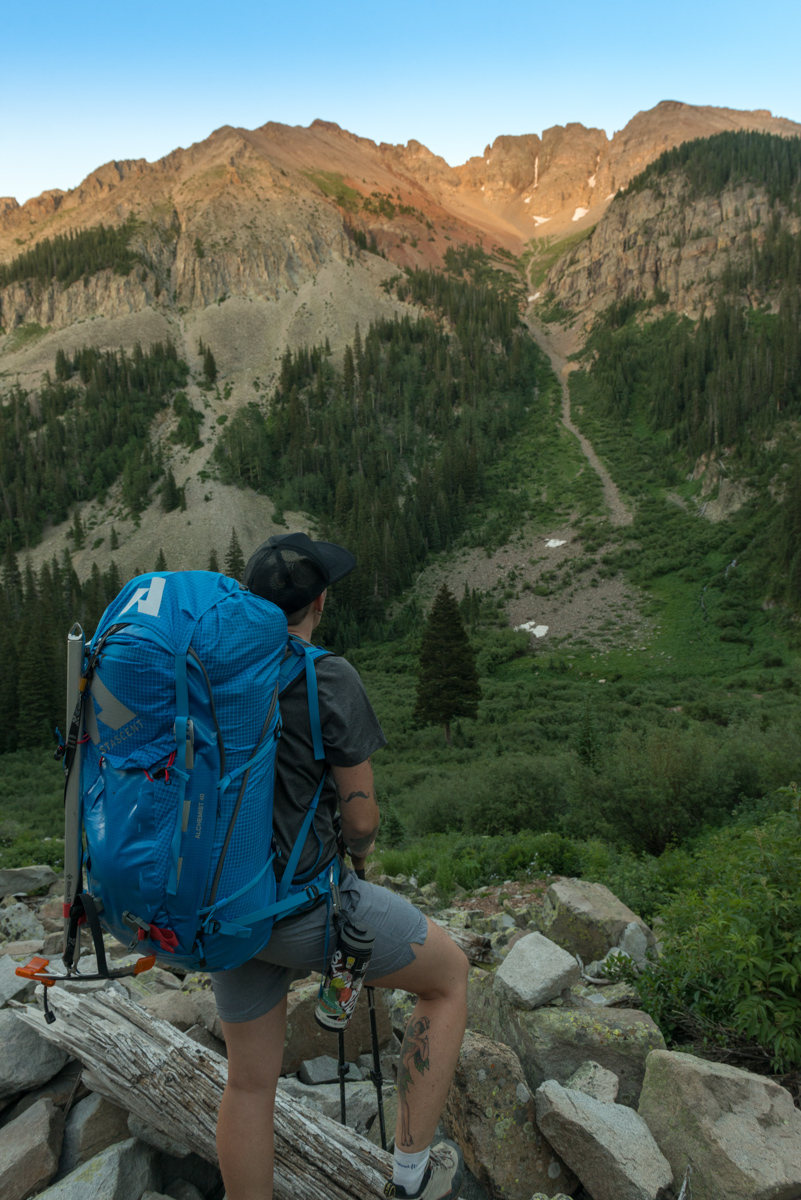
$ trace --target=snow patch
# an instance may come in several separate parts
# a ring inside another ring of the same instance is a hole
[[[609,194],[606,199],[608,201],[614,198],[617,193],[616,191]]]
[[[594,174],[589,177],[588,181],[588,185],[590,188],[594,188],[596,184],[596,174]]]
[[[539,216],[533,215],[532,214],[532,218],[536,226],[546,223],[552,219]]]
[[[537,299],[541,296],[541,292],[539,291],[532,295],[528,295],[528,302],[531,303]]]
[[[531,200],[531,196],[524,198],[523,202],[525,203],[523,204],[529,204]]]
[[[562,540],[551,538],[546,541],[546,548],[557,548],[566,544],[566,540]]]
[[[585,216],[588,213],[589,209],[584,207],[579,206],[575,210],[572,220],[574,222],[579,220]]]
[[[515,632],[523,632],[530,633],[537,638],[542,638],[548,633],[549,627],[545,625],[540,625],[533,620],[514,627]]]
[[[483,184],[480,189],[482,193],[483,192],[485,191],[485,188]]]

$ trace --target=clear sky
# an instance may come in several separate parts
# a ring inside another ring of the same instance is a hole
[[[255,128],[269,120],[304,126],[319,116],[376,141],[405,142],[414,137],[455,165],[478,153],[499,134],[522,134],[573,121],[604,128],[610,136],[638,112],[665,98],[744,109],[763,108],[801,122],[801,2],[794,0],[757,4],[743,0],[676,0],[670,5],[624,0],[563,0],[557,4],[439,0],[341,4],[311,0],[299,5],[249,0],[141,0],[131,7],[97,0],[40,0],[35,4],[6,3],[0,22],[0,196],[14,196],[21,202],[48,188],[74,188],[92,169],[112,159],[159,158],[179,145],[187,146],[226,124]]]

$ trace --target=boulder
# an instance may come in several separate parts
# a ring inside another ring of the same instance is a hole
[[[63,1113],[49,1099],[42,1099],[0,1129],[0,1176],[3,1200],[25,1200],[46,1186],[56,1173],[64,1128]]]
[[[190,1152],[188,1147],[170,1137],[161,1130],[130,1112],[127,1116],[127,1125],[128,1135],[174,1158],[181,1159],[185,1158]]]
[[[143,997],[137,1001],[152,1017],[165,1021],[179,1030],[185,1032],[196,1024],[201,1023],[199,1009],[191,995],[182,991],[161,991]]]
[[[673,1175],[670,1165],[659,1149],[644,1120],[632,1109],[600,1101],[580,1092],[569,1090],[552,1080],[543,1084],[536,1093],[536,1112],[539,1126],[595,1200],[662,1200],[673,1183]]]
[[[11,999],[24,999],[26,994],[32,994],[36,986],[34,982],[20,977],[16,975],[16,969],[19,964],[7,954],[0,958],[0,1008],[4,1008]]]
[[[341,1114],[339,1083],[334,1083],[311,1086],[292,1078],[280,1079],[278,1085],[280,1092],[339,1123]],[[363,1135],[370,1129],[377,1115],[377,1098],[374,1086],[371,1082],[356,1082],[346,1084],[346,1124]],[[388,1093],[394,1092],[394,1086],[384,1089]],[[387,1134],[394,1135],[394,1126]]]
[[[164,1194],[172,1200],[205,1200],[201,1191],[192,1183],[184,1179],[177,1179],[166,1186]]]
[[[57,1074],[40,1087],[25,1093],[17,1102],[9,1113],[7,1119],[14,1119],[40,1100],[47,1099],[60,1108],[64,1108],[69,1101],[76,1102],[88,1094],[88,1090],[81,1080],[83,1066],[76,1060],[70,1060]]]
[[[48,1188],[40,1194],[37,1200],[139,1200],[145,1190],[156,1190],[159,1183],[155,1151],[132,1138],[109,1147],[79,1167],[64,1179]]]
[[[607,1070],[595,1062],[588,1060],[571,1075],[564,1085],[566,1089],[580,1092],[602,1102],[612,1103],[616,1101],[619,1089],[619,1080],[613,1072]]]
[[[45,931],[43,926],[36,916],[25,903],[21,902],[0,908],[0,941],[5,942],[35,941],[44,940]]]
[[[319,1026],[313,1016],[319,990],[317,984],[309,984],[290,991],[288,997],[287,1029],[281,1074],[293,1074],[299,1070],[303,1061],[329,1053],[336,1048],[336,1034]],[[369,1052],[372,1046],[367,998],[363,991],[359,999],[352,1019],[345,1032],[345,1052],[347,1061],[355,1061],[359,1054]],[[392,1034],[389,1013],[383,991],[376,990],[376,1011],[379,1047],[387,1046]]]
[[[96,1093],[92,1093],[72,1107],[67,1117],[60,1159],[58,1164],[59,1178],[66,1176],[78,1166],[92,1158],[106,1147],[125,1140],[129,1137],[127,1112],[104,1097]]]
[[[662,1035],[651,1017],[638,1010],[607,1008],[544,1007],[533,1010],[519,1009],[493,993],[491,976],[480,979],[472,972],[468,988],[468,1026],[513,1049],[520,1060],[528,1086],[533,1093],[546,1080],[554,1079],[563,1084],[586,1060],[591,1059],[616,1075],[620,1082],[619,1103],[636,1106],[645,1072],[645,1061],[650,1051],[666,1047]]]
[[[28,895],[50,886],[56,881],[57,875],[49,865],[33,865],[19,868],[8,868],[0,870],[0,899],[8,895]]]
[[[794,1106],[790,1093],[773,1081],[725,1064],[709,1062],[689,1054],[658,1051],[649,1056],[639,1109],[678,1179],[682,1178],[688,1163],[692,1164],[692,1193],[695,1200],[791,1200],[801,1195],[801,1113]]]
[[[36,1088],[48,1081],[64,1066],[69,1056],[67,1052],[52,1045],[31,1028],[19,1021],[12,1010],[0,1010],[0,1045],[2,1049],[0,1056],[0,1099]]]
[[[204,1026],[213,1037],[219,1041],[224,1041],[221,1022],[219,1017],[213,992],[210,988],[202,988],[188,992],[199,1014],[200,1024]]]
[[[317,1058],[304,1061],[301,1065],[299,1076],[300,1082],[309,1085],[320,1085],[339,1081],[339,1060],[330,1055],[324,1055]],[[346,1062],[346,1082],[362,1081],[365,1077],[357,1064]]]
[[[655,945],[654,936],[642,920],[624,904],[604,885],[576,879],[561,879],[552,884],[547,891],[541,912],[540,927],[546,936],[572,954],[579,954],[585,963],[603,958],[609,949],[619,945],[620,939],[632,923],[637,926],[649,946]]]
[[[222,1057],[227,1058],[227,1048],[225,1042],[215,1037],[201,1024],[195,1024],[186,1031],[188,1036],[208,1050],[212,1051]]]
[[[540,933],[534,932],[518,940],[495,973],[494,993],[520,1008],[532,1009],[545,1004],[579,981],[580,969],[574,957]]]
[[[463,1042],[459,1061],[447,1099],[443,1120],[449,1135],[462,1148],[467,1166],[495,1200],[529,1200],[532,1190],[559,1188],[570,1194],[578,1188],[578,1180],[566,1166],[537,1127],[534,1100],[524,1078],[521,1064],[512,1050],[468,1029]]]

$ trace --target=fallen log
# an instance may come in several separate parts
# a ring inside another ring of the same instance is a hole
[[[215,1131],[218,1108],[227,1077],[227,1061],[162,1020],[155,1019],[121,993],[110,989],[80,996],[52,986],[47,997],[58,1019],[48,1025],[39,1006],[12,1003],[17,1016],[41,1035],[84,1063],[83,1080],[90,1089],[109,1098],[211,1162],[216,1162]],[[279,1093],[275,1104],[275,1195],[278,1200],[372,1200],[383,1195],[383,1186],[390,1172],[391,1156],[353,1131]]]

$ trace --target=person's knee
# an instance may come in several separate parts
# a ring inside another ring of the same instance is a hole
[[[464,952],[446,934],[436,948],[436,958],[428,977],[418,992],[419,999],[428,1000],[444,1000],[461,1004],[466,1002],[469,967],[469,962]]]

